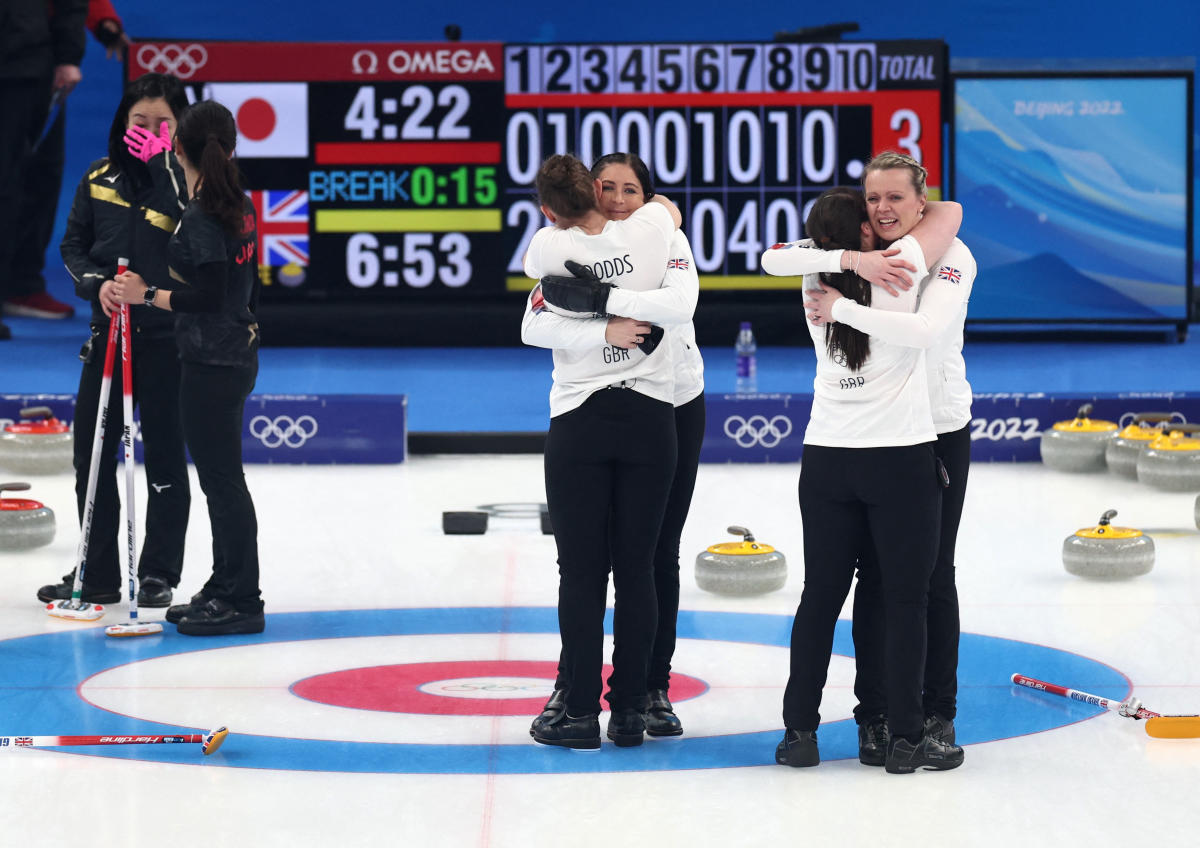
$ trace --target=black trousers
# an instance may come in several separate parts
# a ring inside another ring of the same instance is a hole
[[[206,497],[213,539],[213,572],[201,591],[206,597],[224,600],[241,612],[255,613],[263,610],[259,580],[256,513],[244,476],[241,442],[245,402],[255,384],[258,366],[220,366],[183,361],[180,394],[185,440],[196,470],[200,486]]]
[[[558,612],[568,715],[579,716],[600,712],[603,627],[608,572],[611,564],[615,589],[613,668],[607,698],[613,710],[645,706],[647,669],[657,621],[653,559],[676,463],[676,443],[673,407],[629,389],[596,390],[579,408],[551,419],[545,450],[545,474],[548,508],[558,550],[559,580]]]
[[[864,547],[871,544],[878,562],[883,591],[886,642],[884,679],[889,723],[895,736],[919,736],[924,720],[921,697],[925,659],[927,594],[937,548],[941,491],[932,442],[913,446],[851,449],[805,445],[799,487],[804,533],[805,584],[791,633],[790,676],[785,690],[783,716],[786,727],[803,731],[816,729],[820,722],[819,707],[830,660],[835,625]]]
[[[65,138],[66,106],[65,102],[43,141],[30,158],[25,172],[20,227],[12,263],[12,279],[9,291],[14,294],[29,294],[44,291],[46,287],[44,272],[47,249],[52,238],[65,163]]]
[[[139,407],[147,506],[143,538],[138,565],[138,578],[158,577],[173,587],[179,584],[190,508],[190,493],[179,401],[180,363],[174,338],[144,338],[134,332],[132,340],[132,393],[135,406]],[[116,471],[118,455],[123,455],[121,436],[124,422],[120,349],[118,342],[95,495],[95,501],[84,578],[87,588],[102,591],[117,591],[123,585],[119,555],[126,538],[120,515],[119,486]],[[90,357],[82,368],[75,411],[73,457],[78,513],[82,524],[107,340],[107,327],[93,327]]]
[[[923,708],[925,715],[937,714],[952,719],[957,715],[957,675],[960,622],[955,576],[955,547],[966,491],[970,460],[970,432],[969,426],[938,436],[934,451],[948,473],[949,485],[943,489],[938,553],[930,583],[927,625],[928,632],[923,692]],[[857,669],[855,692],[858,702],[854,714],[859,722],[876,715],[886,714],[886,696],[883,683],[884,671],[885,634],[882,626],[883,592],[878,569],[874,567],[873,557],[866,557],[862,565],[855,590],[853,631]]]
[[[50,78],[0,79],[0,164],[0,277],[0,300],[41,291],[45,287],[28,288],[29,281],[18,279],[14,273],[14,261],[23,245],[29,229],[28,210],[25,204],[27,193],[34,188],[27,181],[37,179],[31,159],[31,149],[48,114],[51,86]],[[44,240],[39,247],[44,252],[47,244]],[[57,202],[56,191],[55,197],[47,202]]]
[[[677,461],[654,557],[654,578],[657,603],[657,626],[648,669],[647,688],[667,690],[669,686],[669,674],[676,645],[676,633],[680,591],[679,560],[680,541],[694,491],[705,426],[705,401],[702,395],[674,410],[677,445]]]

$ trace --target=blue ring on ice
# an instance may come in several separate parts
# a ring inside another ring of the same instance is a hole
[[[78,687],[91,676],[128,663],[219,648],[347,637],[523,633],[557,633],[557,611],[546,607],[465,607],[271,613],[264,634],[202,638],[181,636],[168,626],[161,636],[117,640],[105,636],[101,627],[0,640],[0,664],[7,680],[6,735],[151,734],[207,731],[212,728],[184,728],[111,713],[82,699]],[[57,749],[66,752],[118,758],[212,766],[357,773],[505,774],[663,771],[774,765],[774,749],[782,733],[782,724],[775,729],[710,736],[691,736],[620,750],[606,743],[598,753],[581,754],[533,743],[524,732],[505,744],[439,744],[354,742],[238,734],[235,726],[220,752],[204,758],[196,745],[136,745]],[[1103,709],[1011,685],[1009,675],[1016,672],[1119,700],[1130,694],[1130,681],[1117,669],[1077,654],[1010,639],[963,633],[960,641],[958,743],[969,745],[1049,730],[1093,717]],[[788,647],[792,621],[791,615],[680,610],[677,638]],[[822,760],[857,757],[856,727],[850,718],[820,726]],[[849,621],[838,621],[833,653],[854,656]],[[611,610],[605,627],[611,632]]]

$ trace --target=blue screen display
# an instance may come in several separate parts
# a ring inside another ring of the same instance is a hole
[[[960,238],[970,247],[978,262],[978,279],[972,293],[969,316],[973,320],[1124,320],[1187,319],[1188,259],[1187,207],[1189,202],[1187,77],[1118,77],[958,78],[955,83],[954,162],[955,197],[965,208]]]

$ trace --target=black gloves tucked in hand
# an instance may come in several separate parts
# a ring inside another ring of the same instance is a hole
[[[590,267],[568,259],[564,264],[573,277],[553,275],[541,279],[542,294],[545,301],[557,308],[594,317],[608,317],[606,309],[608,297],[613,285],[599,280]]]

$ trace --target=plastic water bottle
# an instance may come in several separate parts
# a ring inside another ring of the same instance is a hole
[[[736,359],[736,392],[741,393],[753,393],[757,392],[756,342],[750,322],[741,322],[735,345]]]

